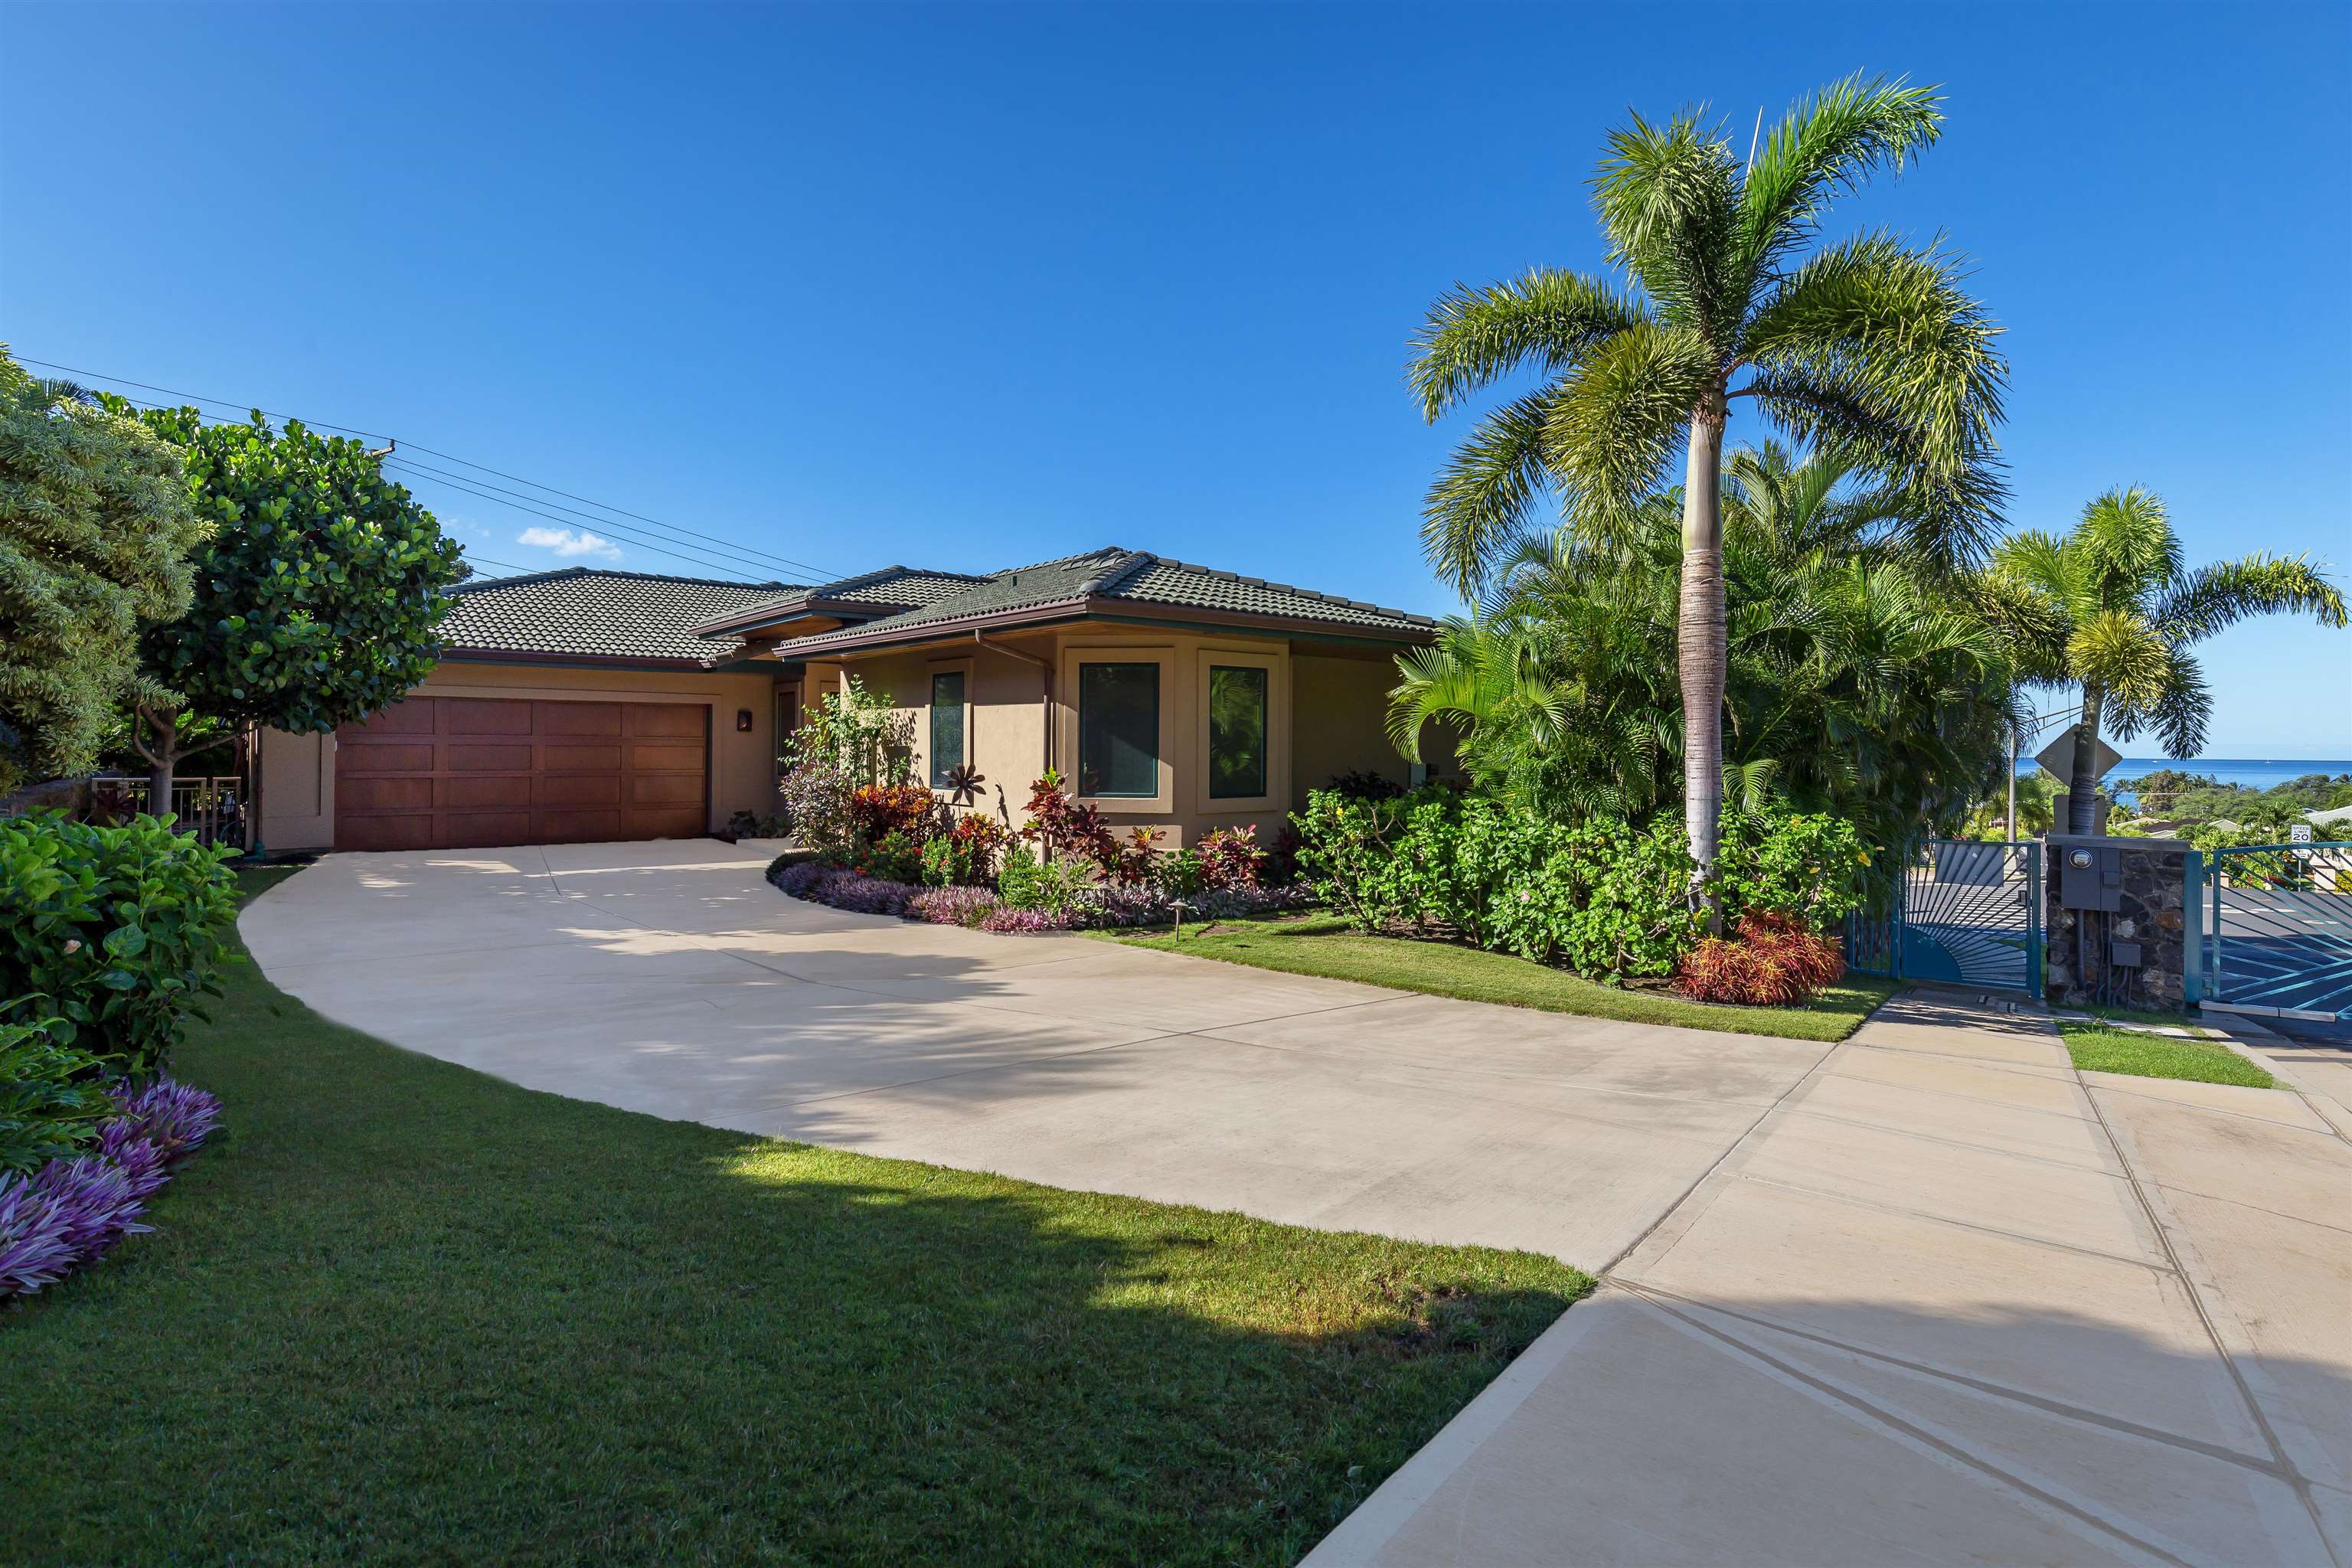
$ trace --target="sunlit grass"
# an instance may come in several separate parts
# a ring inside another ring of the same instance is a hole
[[[1547,1258],[1330,1233],[754,1138],[537,1093],[330,1025],[246,968],[182,1056],[181,1075],[222,1094],[228,1128],[160,1198],[156,1233],[0,1320],[0,1563],[1290,1563],[1430,1436],[1592,1281]]]

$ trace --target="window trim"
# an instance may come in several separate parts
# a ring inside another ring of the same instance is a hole
[[[1199,649],[1194,663],[1194,695],[1196,716],[1193,724],[1196,758],[1192,765],[1192,784],[1200,816],[1244,816],[1287,809],[1290,788],[1290,700],[1287,652],[1210,646]],[[1266,671],[1267,719],[1265,794],[1254,796],[1212,796],[1210,686],[1213,668],[1261,668]]]
[[[1076,790],[1083,664],[1156,664],[1159,668],[1159,714],[1157,751],[1157,793],[1150,796],[1109,795],[1074,795],[1078,802],[1095,805],[1107,815],[1171,816],[1175,811],[1178,711],[1189,696],[1179,689],[1177,652],[1171,645],[1088,641],[1066,644],[1060,649],[1056,667],[1055,758],[1069,788]]]
[[[1087,765],[1085,715],[1087,704],[1086,673],[1090,668],[1122,672],[1150,671],[1151,678],[1149,688],[1153,700],[1150,730],[1152,736],[1150,786],[1144,789],[1104,790],[1091,793],[1087,798],[1108,800],[1150,800],[1160,794],[1160,770],[1165,759],[1158,740],[1165,728],[1160,720],[1169,697],[1163,667],[1157,659],[1080,659],[1077,668],[1077,744],[1073,753],[1074,777],[1083,778]],[[1106,759],[1107,766],[1115,764],[1115,755]]]

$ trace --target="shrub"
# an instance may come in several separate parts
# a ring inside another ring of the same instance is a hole
[[[882,784],[903,776],[914,742],[914,714],[897,710],[887,699],[869,692],[854,674],[838,692],[827,693],[802,710],[801,721],[787,742],[789,755],[797,767],[816,766],[845,775],[851,787]]]
[[[845,911],[899,916],[904,916],[913,897],[921,889],[909,882],[850,873],[838,873],[824,886],[823,900]]]
[[[1356,800],[1333,791],[1311,791],[1306,810],[1292,816],[1300,837],[1296,864],[1319,897],[1361,930],[1376,931],[1401,917],[1403,911],[1392,869],[1403,816],[1402,810],[1389,803]]]
[[[1045,858],[1050,861],[1073,860],[1111,875],[1122,863],[1118,843],[1095,807],[1079,805],[1063,792],[1064,777],[1051,768],[1034,784],[1026,809],[1029,818],[1018,836],[1039,846]]]
[[[1070,921],[1061,910],[1049,909],[1026,909],[1004,905],[992,910],[979,922],[978,930],[1003,934],[1033,934],[1066,930]]]
[[[857,848],[857,822],[850,807],[850,798],[857,786],[851,773],[827,762],[809,762],[794,768],[779,785],[779,795],[797,841],[824,861],[845,865]]]
[[[1166,853],[1159,858],[1152,869],[1152,883],[1161,892],[1171,898],[1189,898],[1206,885],[1207,868],[1199,848],[1186,847]]]
[[[996,894],[989,889],[959,885],[925,888],[909,900],[908,913],[912,918],[944,925],[978,926],[1003,904]]]
[[[936,801],[930,791],[919,784],[907,784],[868,785],[856,789],[850,796],[849,809],[857,835],[869,844],[878,844],[895,833],[918,845],[929,835]]]
[[[1826,815],[1802,815],[1777,808],[1763,811],[1727,810],[1717,863],[1717,893],[1725,923],[1735,924],[1750,910],[1760,910],[1792,918],[1816,931],[1836,925],[1864,901],[1871,858],[1852,822]]]
[[[1759,910],[1743,920],[1734,939],[1706,938],[1683,958],[1676,973],[1676,990],[1696,1000],[1758,1005],[1790,1005],[1807,1001],[1843,975],[1843,963],[1835,942],[1811,930],[1798,917]]]
[[[933,836],[923,847],[923,882],[935,888],[959,885],[983,888],[994,886],[997,858],[1011,837],[1007,829],[993,818],[973,812],[958,816],[949,832]]]
[[[53,813],[0,821],[0,887],[7,889],[7,919],[0,927],[0,995],[19,998],[0,1010],[0,1023],[24,1023],[40,1016],[52,1039],[103,1058],[108,1073],[142,1080],[163,1068],[199,996],[220,994],[217,977],[236,908],[232,879],[222,863],[232,852],[226,847],[208,848],[150,816],[114,827],[72,823]]]
[[[50,1018],[17,1024],[0,1024],[0,1173],[31,1173],[52,1160],[74,1156],[98,1136],[100,1121],[115,1110],[101,1083],[102,1064],[97,1056],[60,1042],[63,1022]]]
[[[858,855],[856,868],[869,878],[914,884],[921,882],[924,864],[922,845],[906,830],[894,829]]]
[[[738,810],[730,819],[722,836],[730,840],[748,838],[781,838],[786,837],[790,829],[788,816],[779,814],[762,816],[747,810]]]
[[[1017,909],[1064,910],[1075,894],[1087,885],[1088,867],[1070,860],[1043,863],[1024,845],[1016,843],[1006,848],[996,888],[1005,905]]]
[[[1257,845],[1255,826],[1214,830],[1201,838],[1197,849],[1202,869],[1202,886],[1214,889],[1257,886],[1265,851]]]

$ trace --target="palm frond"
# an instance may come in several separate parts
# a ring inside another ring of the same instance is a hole
[[[1738,206],[1736,163],[1731,148],[1717,128],[1702,121],[1702,110],[1685,110],[1661,126],[1634,114],[1629,125],[1612,131],[1592,184],[1594,204],[1614,263],[1625,267],[1640,281],[1666,321],[1704,329],[1718,342],[1729,342],[1747,297],[1732,289],[1727,268]]]
[[[1433,571],[1467,597],[1488,579],[1495,558],[1526,535],[1538,505],[1551,490],[1545,458],[1545,430],[1559,398],[1549,390],[1523,397],[1490,412],[1450,458],[1424,497],[1423,535],[1424,554]]]
[[[1479,289],[1458,285],[1433,305],[1415,340],[1407,376],[1427,420],[1433,421],[1507,374],[1531,368],[1553,378],[1578,365],[1602,341],[1648,318],[1642,302],[1601,279],[1565,270],[1537,268],[1517,279]]]
[[[2109,609],[2137,605],[2178,581],[2184,566],[2181,548],[2161,498],[2142,487],[2129,486],[2107,491],[2088,503],[2068,543],[2081,557],[2098,602]]]
[[[2141,711],[2152,710],[2164,700],[2176,666],[2172,650],[2143,616],[2127,610],[2105,610],[2077,622],[2067,647],[2067,667],[2075,679],[2112,695],[2123,708]]]
[[[1616,334],[1571,377],[1546,418],[1544,443],[1552,475],[1562,486],[1570,515],[1588,538],[1617,538],[1630,532],[1643,501],[1661,481],[1680,442],[1691,413],[1710,392],[1716,373],[1712,354],[1701,333],[1688,327],[1644,324]]]
[[[2235,561],[2211,563],[2184,576],[2151,607],[2150,619],[2162,635],[2178,644],[2201,640],[2242,619],[2258,615],[2305,612],[2330,627],[2345,627],[2347,619],[2341,594],[2306,557],[2277,558],[2259,553]]]
[[[1743,263],[1751,277],[1767,271],[1777,256],[1811,237],[1821,213],[1835,195],[1853,192],[1880,168],[1898,174],[1908,161],[1935,142],[1941,132],[1940,100],[1936,89],[1854,74],[1796,105],[1776,127],[1746,174],[1739,206],[1738,237]]]

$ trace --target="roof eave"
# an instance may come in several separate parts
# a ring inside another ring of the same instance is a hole
[[[1087,595],[924,622],[858,635],[823,634],[823,645],[795,641],[777,645],[768,656],[819,660],[833,653],[861,652],[934,641],[968,632],[1094,617],[1246,629],[1414,646],[1434,641],[1435,625],[1381,625],[1209,608],[1097,595]]]
[[[709,671],[735,658],[707,659],[648,655],[607,655],[449,646],[439,655],[439,662],[481,664]]]

